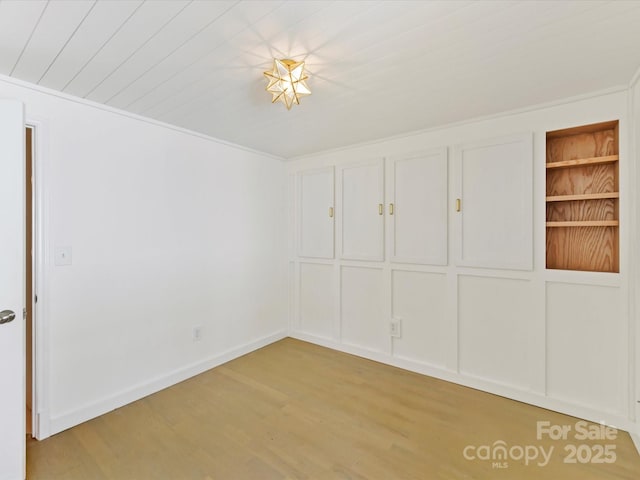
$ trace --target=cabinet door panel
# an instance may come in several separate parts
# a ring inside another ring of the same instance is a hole
[[[547,335],[546,354],[547,376],[547,394],[552,398],[583,405],[598,411],[616,412],[625,416],[628,406],[628,385],[626,371],[629,361],[626,351],[628,324],[622,311],[624,303],[620,289],[601,286],[546,282],[546,321]]]
[[[334,266],[301,262],[299,278],[299,330],[320,337],[333,338],[334,328],[335,298],[334,283]]]
[[[446,148],[427,153],[391,159],[389,203],[393,203],[393,215],[389,215],[390,227],[391,260],[396,262],[441,265],[447,264],[447,196],[448,176],[447,153]]]
[[[524,280],[493,278],[459,275],[458,280],[458,347],[459,371],[466,375],[487,380],[509,386],[516,389],[526,390],[530,388],[528,372],[528,325],[536,321],[534,314],[534,303],[529,282]]]
[[[392,270],[391,276],[392,317],[402,319],[402,334],[400,338],[393,338],[393,355],[396,357],[424,363],[443,368],[446,366],[447,350],[447,278],[445,274],[440,274],[412,271]]]
[[[299,183],[298,252],[300,257],[329,258],[334,258],[334,218],[330,214],[330,209],[333,209],[334,199],[334,176],[333,167],[298,173]]]
[[[456,213],[456,264],[464,266],[526,270],[532,270],[532,134],[523,134],[462,146],[456,148],[456,162],[457,196],[461,201],[461,211]]]
[[[341,210],[342,244],[341,257],[347,259],[380,261],[384,259],[383,247],[384,225],[384,215],[380,213],[379,209],[384,203],[384,182],[383,160],[376,160],[365,163],[342,167],[340,171],[341,185]]]
[[[385,274],[382,268],[342,266],[341,271],[341,279],[340,283],[341,291],[340,317],[341,321],[341,341],[346,344],[380,352],[389,352],[390,339],[385,318]]]

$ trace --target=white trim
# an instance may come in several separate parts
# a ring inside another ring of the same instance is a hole
[[[38,407],[40,398],[38,386],[37,365],[37,339],[36,322],[37,306],[34,298],[37,293],[41,270],[40,261],[40,246],[44,243],[40,242],[42,209],[40,190],[40,176],[37,169],[40,168],[38,142],[38,134],[40,129],[32,122],[25,118],[25,127],[32,130],[31,145],[32,150],[31,165],[31,198],[32,216],[31,220],[32,236],[31,248],[32,254],[32,266],[31,277],[32,297],[25,299],[26,305],[31,304],[32,313],[31,318],[31,338],[26,338],[27,342],[31,342],[31,432],[27,433],[27,437],[40,438]]]
[[[287,319],[287,335],[294,328],[293,321],[297,318],[296,311],[297,302],[296,298],[297,292],[297,277],[296,272],[297,266],[294,261],[289,261],[287,265],[287,284],[288,288],[287,295],[288,302]]]
[[[259,155],[268,157],[272,159],[284,161],[286,158],[227,141],[185,128],[170,124],[157,120],[113,107],[44,87],[11,77],[0,74],[0,82],[6,83],[76,103],[146,123],[196,137],[216,143]]]
[[[46,235],[51,204],[47,180],[48,175],[46,158],[48,158],[48,123],[44,120],[27,116],[25,124],[33,128],[33,163],[34,193],[34,263],[33,267],[35,276],[33,295],[38,295],[38,302],[33,304],[33,316],[34,320],[32,336],[35,340],[32,351],[33,359],[32,368],[35,374],[33,378],[33,384],[34,399],[32,407],[35,420],[32,425],[33,436],[39,440],[45,439],[50,436],[50,429],[48,413],[50,388],[49,359],[49,350],[50,342],[48,317],[49,319],[48,285],[46,273],[46,267],[49,263],[49,249],[46,240]]]
[[[289,327],[288,334],[292,331],[298,328],[301,328],[301,299],[300,301],[301,293],[301,271],[303,263],[299,261],[294,262],[294,304],[293,317],[289,323]]]
[[[412,272],[416,272],[428,274],[436,274],[445,275],[450,272],[450,267],[447,265],[430,265],[420,264],[404,263],[392,262],[390,261],[388,265],[391,272],[396,271]]]
[[[31,298],[25,296],[25,306],[31,309],[30,328],[30,338],[26,337],[27,344],[31,343],[30,361],[31,359],[31,372],[27,371],[25,377],[31,379],[31,384],[27,389],[27,393],[31,392],[31,398],[27,395],[27,403],[30,407],[31,413],[31,432],[27,432],[28,435],[38,438],[38,420],[36,407],[36,379],[34,374],[35,368],[35,353],[34,348],[35,344],[34,340],[35,336],[35,305],[34,298],[36,294],[36,275],[33,273],[37,270],[38,264],[38,259],[35,254],[37,251],[37,236],[38,232],[37,225],[37,214],[38,210],[36,184],[37,177],[35,173],[36,161],[36,152],[34,146],[36,141],[35,136],[35,126],[30,125],[25,121],[26,128],[31,130],[31,154],[29,168],[31,172],[31,179],[26,179],[31,185],[30,195],[31,207],[31,224],[29,227],[31,230],[31,245],[29,245],[26,255],[32,257],[31,272],[26,273],[30,277],[31,289]],[[28,367],[29,363],[26,360],[24,365]]]
[[[350,151],[370,146],[440,131],[471,124],[504,118],[529,112],[577,102],[589,99],[622,92],[627,92],[629,87],[626,85],[619,85],[613,87],[548,102],[540,103],[484,116],[480,116],[449,123],[412,131],[402,133],[386,137],[328,149],[317,152],[284,158],[288,163],[300,160],[305,160],[332,154],[333,153]],[[640,69],[637,75],[636,81],[640,79]]]
[[[491,268],[467,266],[461,266],[457,267],[454,267],[453,274],[457,276],[479,277],[486,278],[493,278],[513,280],[532,281],[535,279],[535,274],[533,271],[521,270],[513,270],[505,269],[503,270]]]
[[[447,276],[449,272],[445,270],[436,271],[434,270],[422,270],[414,268],[412,264],[390,264],[388,267],[391,274],[395,272],[417,273],[421,273],[427,275],[432,275]]]
[[[629,434],[633,442],[635,447],[639,454],[640,454],[640,434],[629,432]]]
[[[479,390],[483,392],[498,395],[512,400],[519,401],[572,416],[598,423],[603,423],[628,432],[636,430],[636,424],[624,416],[599,411],[589,407],[550,398],[540,394],[487,380],[458,373],[452,370],[437,367],[416,361],[398,358],[387,354],[357,347],[318,337],[300,331],[291,331],[290,337],[385,364]]]
[[[637,120],[634,116],[634,84],[640,77],[640,67],[632,78],[627,97],[627,122],[620,121],[620,143],[619,181],[620,197],[620,272],[625,274],[622,292],[626,299],[622,308],[626,308],[627,328],[627,341],[622,347],[627,349],[627,368],[624,380],[628,385],[627,401],[630,419],[637,422],[636,385],[636,376],[637,368],[636,357],[637,353],[636,320],[636,314],[637,256],[636,252],[637,210],[636,204],[637,196],[635,185],[637,185],[636,154],[636,143],[633,126],[637,125]],[[622,161],[624,152],[626,161]]]
[[[205,134],[140,115],[45,87],[5,75],[0,74],[0,82],[6,83],[101,110],[123,116],[143,122],[165,128],[252,153],[287,162],[311,158],[337,152],[346,151],[363,147],[451,128],[525,113],[537,110],[571,103],[597,97],[626,91],[637,82],[640,81],[640,67],[628,85],[619,85],[587,93],[504,111],[488,115],[474,117],[455,122],[448,123],[402,133],[377,139],[337,147],[292,157],[283,157],[210,136]]]
[[[640,134],[638,130],[640,126],[640,111],[636,111],[637,85],[640,81],[640,66],[632,78],[629,88],[628,97],[628,140],[629,150],[628,154],[629,190],[629,232],[628,237],[629,251],[629,283],[628,296],[629,318],[629,366],[630,416],[638,422],[636,437],[632,436],[640,454],[640,318],[638,314],[638,301],[640,297],[640,283],[638,278],[639,270],[638,242],[637,237],[639,227],[638,218],[639,214],[637,204],[638,200],[637,189],[640,173],[635,162],[640,158]]]
[[[620,273],[596,272],[550,269],[545,268],[543,277],[545,282],[550,283],[562,283],[578,285],[587,285],[607,287],[615,287],[619,288],[623,285],[624,281]]]
[[[230,349],[205,359],[177,369],[96,401],[58,415],[51,418],[51,434],[57,433],[99,416],[164,389],[227,362],[287,337],[287,330],[281,330],[272,334]]]
[[[333,265],[337,261],[334,259],[317,258],[309,257],[300,257],[298,258],[289,259],[290,262],[297,262],[301,264],[327,265]]]
[[[633,89],[636,83],[640,81],[640,65],[637,70],[636,70],[629,83],[629,89]]]

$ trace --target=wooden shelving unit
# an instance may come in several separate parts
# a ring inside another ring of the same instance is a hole
[[[565,168],[586,165],[604,164],[616,162],[620,159],[618,155],[608,155],[610,156],[594,157],[577,159],[561,161],[552,162],[548,162],[546,166],[547,169],[561,168]]]
[[[619,159],[618,120],[566,129],[547,132],[546,163],[546,265],[548,269],[558,269],[605,272],[619,272]]]
[[[546,222],[546,226],[550,228],[567,227],[577,227],[610,226],[619,226],[619,222],[616,220],[607,220],[603,221],[564,221],[550,222]]]
[[[550,196],[546,197],[546,201],[549,202],[570,201],[577,200],[591,200],[598,199],[619,198],[619,192],[610,192],[608,193],[586,194],[570,195],[566,195]]]

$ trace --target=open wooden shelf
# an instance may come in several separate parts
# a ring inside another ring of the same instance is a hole
[[[555,269],[608,272],[619,272],[619,179],[618,120],[548,132],[546,138],[546,268]]]
[[[559,227],[615,227],[619,226],[619,220],[601,220],[599,221],[554,221],[546,222],[546,227],[556,228]]]
[[[587,165],[591,165],[604,164],[616,162],[619,160],[619,155],[607,155],[609,156],[594,157],[573,159],[554,162],[549,162],[545,165],[547,169],[562,168],[566,168]]]
[[[550,196],[546,197],[546,202],[552,202],[575,201],[585,200],[606,199],[612,199],[619,198],[619,192],[610,192],[606,193],[585,194],[571,195],[562,195]]]

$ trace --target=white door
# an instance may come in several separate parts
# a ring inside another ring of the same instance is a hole
[[[455,221],[456,233],[456,265],[465,266],[521,270],[531,270],[533,261],[532,224],[532,161],[533,157],[532,134],[527,133],[458,146],[455,153],[456,203]]]
[[[448,228],[447,214],[448,178],[447,149],[443,148],[433,151],[389,159],[389,182],[388,199],[390,258],[392,262],[443,265],[447,265],[447,250]]]
[[[384,162],[381,158],[371,161],[339,167],[340,195],[341,257],[344,259],[382,261],[384,256]]]
[[[325,258],[333,258],[334,254],[334,171],[332,167],[300,172],[298,176],[299,200],[298,231],[298,254],[302,257]]]
[[[0,480],[16,480],[25,478],[25,443],[26,437],[25,420],[25,324],[23,318],[23,308],[25,304],[25,146],[23,106],[20,102],[0,99],[0,225],[2,229],[0,236],[0,309],[1,313],[0,323]],[[11,312],[16,315],[11,321]]]

